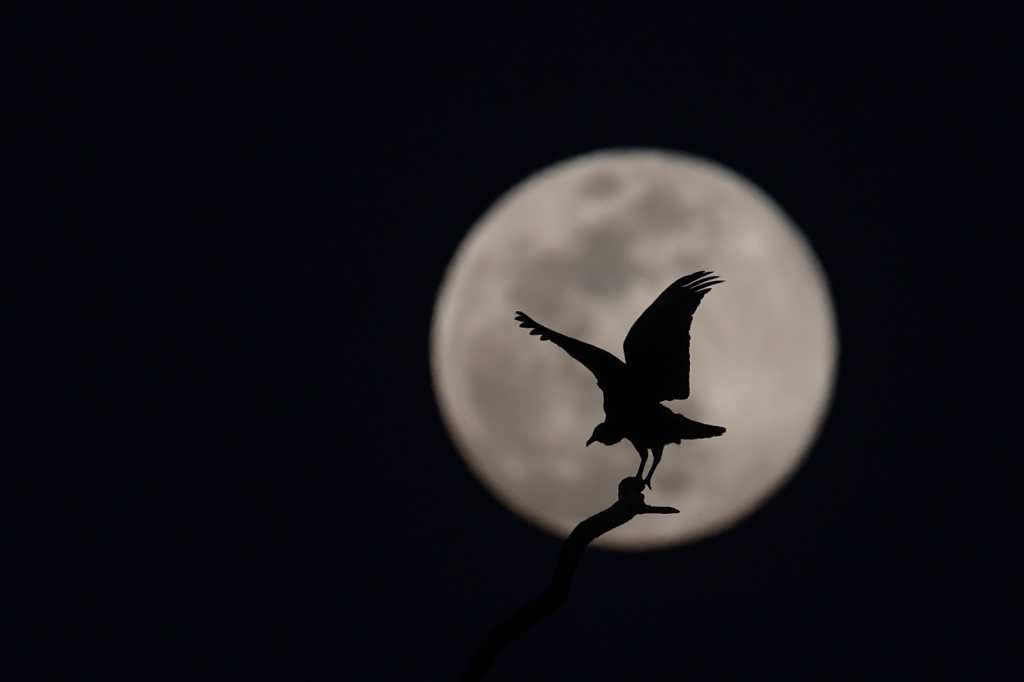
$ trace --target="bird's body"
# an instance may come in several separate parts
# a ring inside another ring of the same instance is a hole
[[[515,319],[532,334],[554,343],[593,372],[604,395],[605,421],[597,426],[587,444],[597,441],[609,445],[628,439],[642,458],[637,477],[642,475],[649,450],[653,455],[654,461],[645,481],[649,487],[665,445],[691,439],[715,437],[724,433],[724,428],[691,420],[661,404],[665,400],[682,399],[689,396],[689,330],[694,310],[711,286],[721,282],[712,273],[700,271],[676,280],[644,311],[631,328],[624,343],[626,362],[597,347],[551,330],[518,311]]]

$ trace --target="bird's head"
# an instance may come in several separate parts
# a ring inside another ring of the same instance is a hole
[[[587,446],[594,442],[599,442],[606,445],[613,445],[622,440],[623,434],[606,422],[602,422],[595,427],[591,436],[586,443]]]

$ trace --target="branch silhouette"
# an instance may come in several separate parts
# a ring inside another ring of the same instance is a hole
[[[531,627],[555,612],[567,601],[572,578],[582,555],[589,544],[598,537],[626,523],[639,514],[655,513],[664,514],[678,513],[677,509],[670,507],[649,506],[645,503],[643,495],[644,481],[638,477],[630,477],[622,480],[618,486],[618,499],[608,508],[591,516],[578,524],[563,543],[551,583],[540,595],[530,601],[493,629],[477,650],[463,679],[466,682],[481,680],[493,666],[499,654],[505,647]]]

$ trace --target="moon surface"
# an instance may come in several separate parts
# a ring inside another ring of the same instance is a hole
[[[512,318],[521,309],[542,324],[601,347],[622,358],[622,342],[635,319],[674,279],[697,270],[712,270],[726,281],[706,294],[694,316],[691,331],[691,398],[665,404],[693,419],[728,428],[722,437],[668,445],[646,497],[648,504],[677,506],[678,515],[642,515],[598,540],[606,549],[654,549],[693,540],[725,529],[756,509],[796,470],[811,445],[830,401],[838,353],[836,326],[826,279],[812,248],[782,210],[750,181],[711,161],[665,150],[628,149],[597,151],[550,166],[515,185],[474,224],[450,261],[435,306],[431,338],[432,373],[441,413],[465,463],[495,497],[524,518],[559,536],[615,500],[618,481],[635,473],[640,459],[627,440],[614,446],[584,445],[594,426],[603,420],[602,395],[591,373],[556,346],[528,335]]]

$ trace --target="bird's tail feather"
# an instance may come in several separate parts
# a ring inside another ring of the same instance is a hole
[[[700,439],[716,437],[722,435],[726,432],[725,428],[720,426],[707,424],[690,419],[682,415],[676,414],[675,435],[681,439]]]

